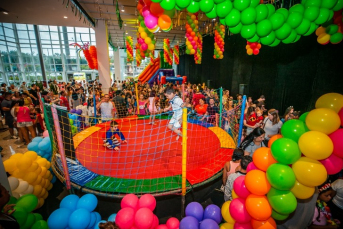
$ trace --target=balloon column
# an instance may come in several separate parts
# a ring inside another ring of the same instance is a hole
[[[139,16],[138,18],[140,26],[139,25],[138,30],[139,36],[137,36],[137,41],[140,45],[141,54],[142,58],[145,58],[145,54],[143,57],[142,53],[144,53],[144,54],[149,51],[153,51],[155,48],[155,42],[153,32],[147,28],[147,27],[144,23],[143,17]]]
[[[188,54],[192,55],[196,53],[197,47],[198,36],[197,38],[198,30],[198,23],[197,16],[194,14],[188,13],[186,17],[186,21],[187,20],[185,28],[186,28],[186,54]]]
[[[324,24],[317,29],[316,31],[316,35],[318,36],[317,40],[319,44],[325,45],[331,42],[332,44],[336,44],[340,43],[343,39],[343,33],[342,10],[335,12],[333,18],[333,22]]]
[[[214,47],[214,59],[223,59],[224,47],[225,41],[224,43],[225,33],[225,27],[226,26],[217,24],[215,28],[215,39],[214,37],[215,42]]]
[[[94,67],[94,69],[98,69],[97,53],[96,47],[94,46],[90,46],[89,49],[89,53],[93,63]]]
[[[173,50],[174,58],[174,62],[177,66],[179,63],[179,45],[177,45],[179,44],[175,45]]]
[[[79,54],[82,50],[87,62],[90,69],[94,69],[98,70],[98,66],[97,55],[96,47],[94,46],[89,46],[89,42],[85,42],[87,43],[83,43],[82,46],[76,43],[69,44],[71,45],[76,46],[80,49],[77,50]]]
[[[131,36],[126,36],[126,48],[127,58],[127,62],[132,62],[133,60],[133,40]]]
[[[46,131],[47,137],[41,138],[43,137],[36,137],[33,139],[31,143],[29,143],[27,147],[29,151],[33,151],[37,153],[40,156],[48,160],[49,161],[51,161],[52,153],[51,143],[48,134],[47,129]]]
[[[93,228],[97,223],[97,222],[101,221],[101,217],[99,213],[94,211],[97,206],[98,202],[97,197],[92,194],[86,194],[80,198],[76,195],[72,194],[64,197],[60,203],[60,208],[52,212],[47,221],[48,223],[49,229],[55,229],[76,228],[80,229]]]
[[[257,149],[253,155],[253,161],[247,168],[248,174],[244,177],[240,177],[235,180],[233,196],[238,195],[236,198],[225,203],[222,208],[222,214],[227,223],[236,226],[242,224],[252,225],[245,228],[259,228],[259,225],[269,224],[269,228],[277,228],[274,220],[284,220],[296,209],[297,203],[296,198],[301,199],[306,199],[311,197],[315,191],[315,186],[319,186],[326,181],[327,175],[336,174],[343,168],[343,145],[341,140],[343,137],[343,129],[339,129],[343,122],[343,95],[335,93],[329,93],[322,96],[317,100],[315,109],[302,115],[299,120],[293,119],[284,123],[281,129],[281,135],[273,136],[269,141],[270,148],[264,147]]]
[[[197,51],[195,55],[194,54],[195,63],[197,64],[201,64],[202,58],[202,35],[198,32],[197,36],[198,35],[197,47]]]
[[[138,42],[136,45],[136,63],[138,68],[141,64],[142,56],[141,57],[140,45]]]
[[[250,55],[255,54],[253,55],[258,55],[259,53],[260,47],[261,49],[261,44],[257,42],[251,42],[247,41],[246,50],[247,48],[247,54]]]
[[[163,43],[164,55],[164,61],[170,65],[172,65],[173,61],[173,57],[171,52],[170,43],[169,39],[167,38],[165,38]]]

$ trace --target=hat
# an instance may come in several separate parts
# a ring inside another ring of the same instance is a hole
[[[86,101],[83,105],[83,106],[87,106],[88,104]]]
[[[323,184],[319,186],[318,187],[319,194],[321,194],[326,191],[332,189],[330,181],[328,181]]]

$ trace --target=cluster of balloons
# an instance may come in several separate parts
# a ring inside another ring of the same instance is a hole
[[[247,41],[246,50],[247,50],[247,54],[250,55],[255,54],[253,55],[258,55],[259,53],[260,47],[261,49],[261,44],[257,42],[251,42]]]
[[[197,14],[188,13],[186,17],[186,23],[185,27],[186,31],[186,54],[194,55],[196,52],[198,44],[198,25]]]
[[[194,54],[195,63],[197,64],[201,64],[202,60],[202,51],[203,39],[201,34],[199,32],[198,35],[198,40],[197,51],[195,55]]]
[[[82,118],[81,113],[82,115],[82,110],[80,109],[71,109],[69,114],[68,115],[71,128],[72,134],[73,135],[77,134],[79,130],[80,131],[81,130]]]
[[[163,43],[164,57],[164,62],[169,63],[167,64],[172,65],[173,61],[173,51],[170,47],[170,40],[167,38],[165,38]]]
[[[334,14],[333,19],[319,27],[316,31],[316,35],[318,36],[317,40],[319,44],[325,45],[331,42],[332,44],[336,44],[340,43],[343,39],[343,32],[342,28],[343,28],[342,14],[342,10],[334,12]]]
[[[97,206],[98,202],[97,197],[92,194],[86,194],[80,198],[76,195],[72,194],[64,197],[60,203],[60,207],[51,213],[47,221],[49,229],[64,229],[68,228],[72,229],[76,228],[78,229],[99,228],[96,226],[100,220],[101,222],[101,217],[99,213],[94,211]]]
[[[224,43],[225,33],[225,27],[226,26],[217,24],[215,28],[215,34],[214,41],[215,39],[214,48],[214,59],[223,59],[224,48],[225,42]]]
[[[96,47],[94,46],[89,46],[89,42],[87,42],[80,45],[77,43],[73,43],[70,45],[77,46],[79,49],[80,52],[82,50],[85,57],[87,61],[88,65],[90,69],[94,69],[98,70],[97,52]]]
[[[137,42],[139,43],[141,51],[145,53],[145,52],[149,51],[153,51],[155,49],[155,45],[156,41],[155,41],[153,32],[151,31],[145,26],[143,17],[139,15],[138,19],[140,23],[140,27],[139,25],[138,30],[139,35],[137,38]]]
[[[15,204],[14,210],[16,211],[11,215],[17,220],[17,221],[21,229],[48,229],[48,225],[46,221],[44,221],[42,216],[37,213],[33,213],[31,212],[37,208],[38,208],[39,201],[37,197],[35,195],[31,194],[27,194],[22,196],[17,200],[16,198],[11,197],[11,201],[7,204]]]
[[[179,44],[175,45],[173,49],[174,58],[174,62],[177,66],[179,63]]]
[[[133,60],[133,40],[132,36],[126,36],[126,48],[127,58],[127,62],[132,62]]]
[[[141,64],[142,56],[140,48],[140,44],[138,43],[136,43],[136,63],[138,68]],[[145,55],[144,52],[143,55]]]
[[[29,143],[27,147],[29,151],[33,151],[37,153],[40,156],[48,160],[49,161],[51,161],[52,153],[52,149],[50,140],[49,135],[47,130],[45,130],[43,134],[43,137],[36,137],[31,141],[33,142]]]
[[[53,186],[52,181],[53,183],[56,179],[51,172],[50,163],[48,160],[37,155],[37,153],[33,151],[29,151],[24,154],[18,153],[13,155],[7,160],[4,162],[5,170],[11,175],[8,179],[12,191],[12,195],[17,198],[23,195],[28,194],[32,194],[39,198],[38,208],[44,204],[44,200],[48,197],[48,192]]]
[[[222,221],[222,217],[220,208],[216,205],[212,204],[208,206],[204,210],[201,204],[197,202],[192,202],[187,205],[185,212],[186,217],[181,220],[179,228],[182,229],[215,229],[219,229],[219,225],[218,224]]]

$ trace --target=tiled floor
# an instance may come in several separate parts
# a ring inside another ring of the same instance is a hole
[[[23,148],[19,148],[24,145],[22,144],[24,143],[18,144],[18,139],[8,139],[10,136],[10,134],[8,130],[5,131],[1,132],[0,133],[0,146],[4,149],[1,151],[2,157],[3,155],[2,159],[5,160],[6,160],[12,155],[10,147],[11,147],[14,152],[17,153],[24,153],[28,151],[27,148],[28,147]]]

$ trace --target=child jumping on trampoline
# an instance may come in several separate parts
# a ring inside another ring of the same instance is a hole
[[[110,149],[115,149],[113,150],[118,151],[121,144],[122,143],[127,143],[123,134],[119,129],[118,127],[118,123],[114,120],[110,122],[110,128],[106,133],[106,139],[102,140],[104,141],[104,146]],[[120,137],[120,142],[115,136],[116,134]]]

